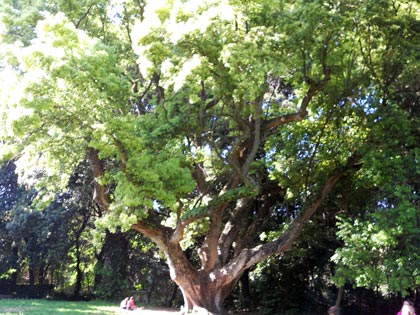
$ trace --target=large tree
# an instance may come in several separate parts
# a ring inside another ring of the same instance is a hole
[[[288,251],[314,213],[327,198],[340,200],[346,196],[346,185],[361,168],[364,159],[379,143],[370,141],[377,111],[384,109],[386,92],[380,74],[393,71],[380,63],[388,54],[384,33],[378,32],[372,37],[371,30],[379,27],[375,12],[380,9],[391,30],[402,27],[392,16],[415,21],[419,6],[413,1],[248,1],[213,1],[91,2],[78,15],[48,14],[37,24],[34,40],[3,45],[1,112],[2,125],[1,136],[6,158],[16,157],[21,180],[36,185],[38,192],[38,207],[43,208],[51,199],[51,193],[65,184],[80,160],[89,159],[95,179],[93,197],[106,213],[97,226],[131,228],[153,240],[165,254],[172,278],[182,291],[186,312],[193,307],[202,307],[215,314],[224,314],[223,302],[245,270],[270,256]],[[399,72],[385,84],[390,91],[412,59],[412,55],[403,55],[398,60]],[[408,29],[399,44],[406,48],[413,30]],[[90,13],[95,9],[101,13],[98,18]]]

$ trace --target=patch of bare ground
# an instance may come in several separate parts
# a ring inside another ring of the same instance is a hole
[[[123,310],[119,308],[116,308],[116,314],[121,315],[130,315],[128,314],[137,315],[158,315],[175,314],[179,313],[179,309],[164,308],[152,307],[146,307],[148,308],[140,309],[140,308],[135,310],[129,311],[131,310]]]
[[[168,308],[151,307],[147,307],[143,309],[137,309],[132,311],[128,310],[123,310],[119,308],[116,308],[116,314],[119,315],[130,315],[128,314],[137,315],[169,315],[180,314],[180,309]],[[257,315],[258,313],[257,311],[253,312],[247,311],[232,311],[227,314],[232,315]]]

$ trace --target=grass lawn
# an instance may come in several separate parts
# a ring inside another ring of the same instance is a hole
[[[0,314],[5,315],[54,315],[52,314],[61,315],[115,315],[118,308],[110,303],[97,301],[83,302],[53,301],[33,299],[0,299]]]
[[[92,301],[87,302],[79,301],[75,302],[61,301],[54,301],[35,299],[0,299],[0,314],[3,315],[149,315],[172,314],[176,313],[176,310],[152,308],[147,307],[143,310],[127,311],[118,308],[119,301],[112,305],[112,302]]]

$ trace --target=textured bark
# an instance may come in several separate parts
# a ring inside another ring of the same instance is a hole
[[[98,151],[92,148],[88,148],[87,153],[87,158],[90,162],[94,179],[94,189],[93,200],[106,212],[109,208],[110,203],[107,188],[99,183],[98,180],[104,175],[104,171],[101,160],[100,160],[98,155]]]

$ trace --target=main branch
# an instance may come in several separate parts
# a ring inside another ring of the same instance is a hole
[[[341,178],[347,175],[347,172],[353,169],[357,164],[360,158],[356,155],[349,158],[347,165],[334,170],[324,184],[323,187],[318,194],[317,198],[307,205],[297,218],[293,221],[282,235],[276,240],[251,248],[246,248],[241,251],[239,255],[232,259],[225,267],[220,269],[220,272],[225,275],[224,281],[228,283],[237,279],[243,271],[272,255],[283,253],[291,249],[292,245],[300,235],[302,230],[306,224],[334,188]]]

